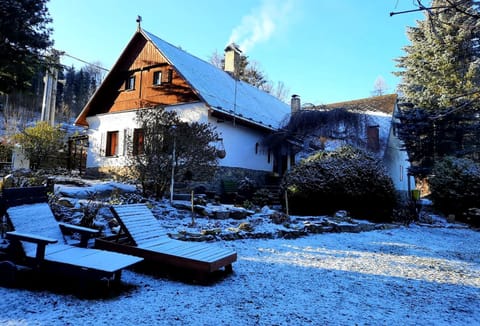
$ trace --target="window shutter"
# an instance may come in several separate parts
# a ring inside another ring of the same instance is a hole
[[[99,151],[100,156],[106,156],[106,141],[107,133],[105,132],[103,132],[101,133]]]

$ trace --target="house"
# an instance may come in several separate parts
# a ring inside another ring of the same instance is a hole
[[[300,145],[301,149],[297,151],[296,159],[297,161],[310,154],[312,150],[321,149],[333,149],[354,139],[359,146],[368,150],[382,160],[394,184],[396,190],[405,192],[415,188],[413,179],[408,176],[408,169],[410,165],[407,153],[403,148],[402,143],[397,136],[395,126],[398,121],[395,117],[398,110],[396,93],[361,99],[318,106],[313,106],[303,109],[304,112],[315,111],[332,112],[336,109],[353,114],[341,116],[337,114],[338,118],[335,122],[334,127],[326,132],[323,123],[311,123],[312,127]],[[301,106],[298,98],[292,98],[292,111],[297,113]],[[320,115],[309,115],[308,119],[312,120]],[[348,125],[347,119],[357,119]],[[322,128],[321,132],[317,131]]]
[[[77,118],[75,124],[87,128],[89,143],[86,168],[88,173],[121,173],[128,162],[127,156],[134,154],[128,152],[126,142],[129,137],[135,138],[135,134],[138,129],[135,119],[137,110],[163,107],[169,110],[175,110],[183,121],[208,123],[214,126],[220,135],[226,155],[219,159],[219,174],[239,179],[246,176],[259,180],[278,169],[277,156],[262,143],[265,136],[277,130],[281,123],[290,112],[289,105],[249,84],[235,78],[241,51],[233,44],[225,48],[225,70],[220,69],[205,61],[196,57],[139,27],[104,80]]]

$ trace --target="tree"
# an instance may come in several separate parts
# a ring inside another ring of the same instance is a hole
[[[51,22],[46,4],[49,0],[2,0],[0,3],[0,24],[0,93],[9,93],[15,89],[26,89],[30,84],[32,78],[40,65],[44,65],[45,61],[43,53],[54,42],[50,40],[51,28],[46,26]]]
[[[385,80],[382,76],[378,76],[375,81],[374,84],[374,89],[372,92],[372,96],[380,96],[385,95],[388,89],[388,86]]]
[[[23,132],[14,136],[14,140],[21,146],[26,156],[30,160],[30,164],[33,169],[42,168],[53,168],[64,165],[65,162],[62,162],[62,157],[61,153],[65,146],[66,134],[59,126],[51,126],[45,121],[40,121],[34,126],[25,128]]]
[[[455,108],[470,102],[477,101],[479,97],[480,75],[479,63],[480,51],[479,44],[480,30],[467,28],[470,18],[453,10],[446,10],[436,13],[436,19],[432,19],[427,13],[425,20],[418,21],[417,26],[408,28],[406,32],[412,44],[404,48],[406,55],[397,59],[397,65],[401,70],[395,74],[403,78],[399,88],[407,102],[411,102],[414,106],[432,110],[440,108]],[[446,0],[437,0],[432,2],[434,6],[446,3]]]
[[[210,124],[182,122],[175,111],[167,111],[161,107],[139,110],[136,118],[140,127],[128,142],[131,154],[132,172],[138,175],[145,191],[151,184],[156,196],[161,197],[166,191],[171,182],[172,166],[174,171],[175,180],[207,180],[214,175],[214,171],[217,165],[217,151],[215,144],[219,138],[218,134]]]
[[[417,26],[408,28],[407,34],[412,44],[404,48],[406,55],[397,59],[397,66],[402,69],[395,74],[403,78],[399,87],[404,101],[410,104],[401,106],[399,136],[403,140],[412,159],[413,169],[425,174],[429,173],[435,160],[446,155],[475,157],[478,153],[478,141],[476,137],[479,123],[477,116],[480,106],[480,49],[479,45],[480,33],[478,28],[471,28],[472,17],[452,8],[448,7],[451,1],[445,0],[436,0],[432,2],[432,8],[439,8],[433,16],[428,10],[423,21],[417,21]],[[472,1],[462,1],[463,8],[471,13],[474,9]]]

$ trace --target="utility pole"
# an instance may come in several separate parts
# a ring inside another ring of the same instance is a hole
[[[58,71],[57,67],[59,63],[59,58],[62,53],[58,51],[53,49],[51,57],[52,57],[53,64],[46,68],[46,73],[44,79],[44,91],[43,96],[41,117],[41,121],[47,121],[49,125],[54,126],[55,122],[55,113],[56,99],[57,89],[58,75]]]

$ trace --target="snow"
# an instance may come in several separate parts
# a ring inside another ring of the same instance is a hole
[[[429,225],[416,224],[360,233],[326,233],[291,239],[246,239],[231,241],[218,240],[214,244],[237,251],[238,261],[233,264],[234,273],[207,285],[194,284],[152,273],[124,269],[122,276],[122,290],[108,296],[82,297],[70,292],[41,287],[33,289],[26,287],[0,288],[2,303],[0,310],[0,325],[128,325],[132,324],[153,325],[367,325],[480,325],[480,233],[463,225],[443,222]],[[170,211],[164,223],[176,230],[187,227],[189,216],[165,205],[164,212]],[[212,220],[207,223],[234,223],[229,220],[221,222]],[[274,223],[261,228],[279,228]],[[199,224],[205,223],[206,218],[196,218]]]
[[[275,128],[279,128],[281,123],[290,112],[290,107],[275,97],[243,81],[237,81],[226,72],[196,57],[148,32],[143,29],[143,34],[160,50],[171,63],[192,86],[209,105],[215,110],[235,116],[240,119],[245,119],[264,126],[271,129]]]

